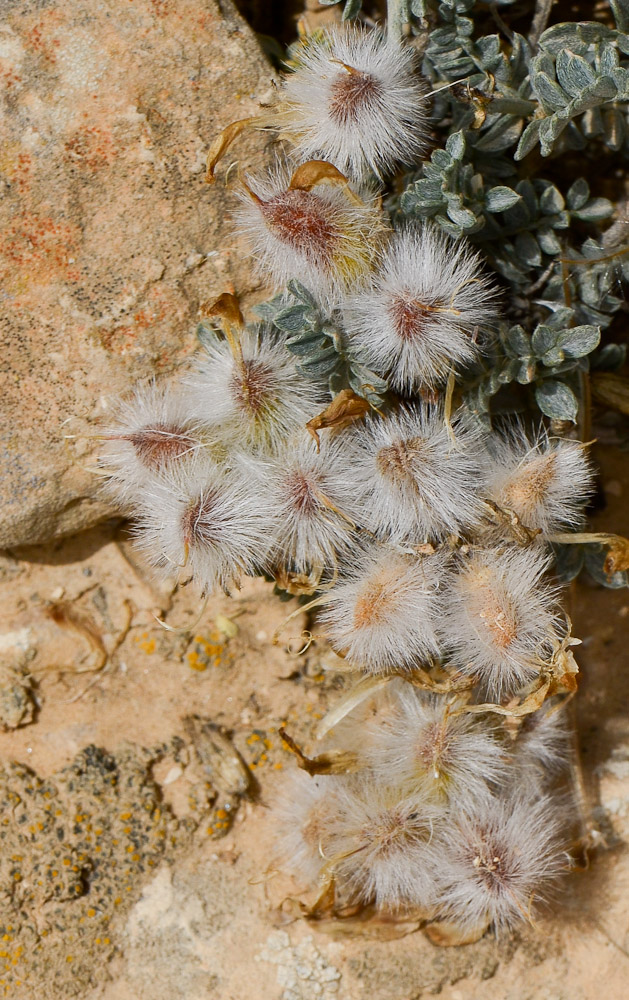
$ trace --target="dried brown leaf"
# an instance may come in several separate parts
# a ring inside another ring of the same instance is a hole
[[[256,117],[250,117],[230,123],[215,139],[212,143],[207,155],[207,169],[205,178],[206,182],[211,184],[215,182],[215,169],[219,161],[224,155],[232,144],[245,128],[252,125],[257,121]]]
[[[358,767],[357,755],[349,751],[336,750],[318,755],[313,758],[308,758],[294,740],[288,734],[284,728],[280,728],[278,732],[286,747],[295,755],[299,767],[311,775],[324,774],[343,774],[355,771]]]
[[[319,430],[329,428],[340,429],[349,425],[355,421],[364,417],[370,408],[369,403],[364,398],[359,396],[350,389],[342,389],[334,398],[327,408],[309,421],[306,425],[307,431],[312,435],[316,442],[318,451],[320,446]]]

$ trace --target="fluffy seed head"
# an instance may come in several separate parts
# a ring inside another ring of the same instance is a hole
[[[489,796],[491,786],[495,786],[508,774],[507,755],[489,727],[476,717],[457,711],[463,706],[460,702],[440,696],[432,696],[416,691],[407,685],[398,692],[396,710],[387,714],[383,720],[373,724],[368,753],[368,761],[376,777],[410,791],[421,787],[432,799],[448,802],[454,810],[471,809],[476,802]]]
[[[107,471],[106,490],[125,506],[132,505],[138,492],[154,477],[173,464],[193,463],[200,450],[210,446],[212,431],[207,422],[193,413],[184,395],[165,386],[157,386],[154,382],[146,386],[138,386],[130,399],[120,401],[117,406],[114,423],[104,431],[105,442],[99,457],[99,465]]]
[[[479,351],[473,335],[477,329],[492,324],[496,317],[496,293],[482,269],[480,259],[464,241],[455,242],[432,225],[427,223],[420,229],[405,229],[392,237],[373,285],[363,293],[348,297],[343,308],[344,322],[354,348],[368,366],[388,379],[394,389],[407,393],[444,382],[451,370],[474,358]]]
[[[276,808],[278,836],[276,842],[275,853],[278,865],[284,870],[308,884],[315,884],[325,863],[330,839],[340,807],[337,791],[342,787],[342,780],[334,776],[309,777],[302,772],[291,772],[280,792]]]
[[[545,900],[563,870],[568,867],[568,859],[560,834],[563,817],[562,804],[548,797],[531,800],[515,796],[505,800],[489,799],[472,814],[458,814],[448,826],[443,836],[441,911],[443,918],[456,924],[463,930],[493,923],[498,934],[503,933],[521,922],[532,919],[533,903]]]
[[[437,611],[436,598],[443,570],[443,560],[436,556],[420,558],[405,556],[377,546],[361,555],[350,570],[344,573],[332,591],[319,619],[332,646],[352,664],[374,674],[393,668],[405,668],[439,653],[434,622]]]
[[[321,449],[318,453],[311,438],[305,434],[291,439],[266,468],[268,489],[273,497],[279,528],[276,556],[278,563],[292,572],[307,573],[312,569],[335,569],[338,553],[347,550],[355,529],[354,514],[356,503],[348,457],[342,437],[321,441]]]
[[[547,659],[557,634],[557,611],[555,594],[541,580],[550,562],[544,552],[534,547],[523,549],[512,547],[504,550],[490,549],[473,552],[463,563],[459,572],[453,579],[440,623],[442,637],[451,654],[451,662],[461,671],[477,677],[485,690],[494,698],[515,691],[539,672],[540,660]]]
[[[368,420],[354,434],[356,488],[361,496],[363,524],[370,530],[395,542],[415,544],[450,534],[459,534],[478,522],[481,512],[478,488],[483,478],[483,461],[475,434],[460,421],[455,421],[456,443],[449,436],[441,409],[419,406],[404,409],[384,419],[377,417]]]
[[[350,287],[363,284],[375,258],[384,232],[382,217],[377,208],[369,203],[357,203],[345,187],[329,184],[319,184],[310,190],[290,187],[290,177],[287,171],[280,169],[267,178],[247,178],[248,189],[238,216],[238,224],[256,259],[259,272],[280,288],[292,279],[298,279],[325,303],[332,304]]]
[[[217,340],[206,344],[206,354],[187,381],[188,391],[187,399],[190,410],[214,425],[216,435],[230,445],[254,452],[274,451],[295,431],[313,417],[320,408],[320,400],[314,385],[300,376],[285,345],[273,338],[269,332],[261,328],[243,330],[239,339],[240,353],[235,358],[227,342]]]
[[[378,177],[389,173],[398,163],[416,163],[426,144],[427,130],[425,88],[416,71],[415,53],[410,46],[401,46],[378,31],[347,26],[327,31],[316,39],[309,39],[300,47],[298,68],[285,81],[278,111],[279,128],[294,143],[296,155],[303,159],[321,157],[331,162],[350,177],[360,180],[371,172]]]
[[[533,442],[528,439],[522,427],[515,427],[507,438],[492,437],[491,445],[492,455],[489,476],[489,495],[500,506],[515,513],[524,525],[547,534],[553,531],[578,527],[584,520],[583,507],[592,492],[594,474],[584,446],[580,442],[565,440],[551,440],[542,428]]]
[[[433,805],[417,793],[406,798],[391,785],[364,780],[345,787],[340,795],[340,809],[328,847],[330,854],[329,866],[341,883],[341,888],[358,902],[374,902],[384,907],[393,908],[406,904],[429,907],[435,895],[434,871],[436,867],[434,854],[431,844],[440,815]]]
[[[276,528],[276,519],[268,492],[252,468],[220,469],[207,461],[200,461],[184,474],[176,468],[156,479],[141,492],[138,507],[138,521],[135,531],[139,546],[162,575],[171,576],[186,568],[205,594],[220,586],[226,588],[238,580],[241,575],[256,575],[265,567]]]

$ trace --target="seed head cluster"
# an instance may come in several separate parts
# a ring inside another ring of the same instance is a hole
[[[374,31],[344,26],[304,42],[280,94],[275,127],[286,147],[281,161],[267,173],[244,178],[237,225],[260,273],[276,292],[297,278],[334,325],[347,350],[391,388],[377,408],[342,411],[334,385],[306,374],[288,334],[269,324],[246,324],[237,308],[217,320],[198,357],[175,387],[139,389],[111,421],[101,459],[110,493],[133,515],[137,542],[159,574],[196,582],[203,594],[234,588],[244,576],[267,575],[292,594],[315,595],[314,642],[327,642],[366,691],[326,739],[353,764],[315,776],[292,774],[278,805],[277,862],[308,889],[334,889],[334,911],[371,904],[396,912],[410,909],[449,928],[457,940],[470,940],[493,925],[500,933],[531,917],[536,901],[545,899],[568,862],[570,807],[561,788],[568,757],[568,728],[561,705],[573,675],[570,630],[551,576],[553,534],[579,527],[594,478],[584,446],[517,422],[488,434],[456,400],[456,374],[480,358],[498,317],[499,296],[477,253],[426,224],[395,231],[373,192],[399,165],[418,162],[426,143],[427,100],[412,51]]]

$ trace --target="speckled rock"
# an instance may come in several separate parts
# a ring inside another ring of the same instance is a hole
[[[239,254],[234,252],[228,213],[233,196],[221,182],[210,189],[204,182],[204,156],[211,139],[227,122],[253,114],[272,86],[271,72],[252,33],[228,0],[56,0],[4,4],[0,33],[0,71],[5,137],[0,156],[0,348],[2,355],[0,442],[0,548],[32,543],[77,531],[107,515],[89,459],[99,419],[112,397],[141,379],[169,372],[192,350],[199,303],[230,287],[244,293],[252,287]],[[234,154],[248,163],[262,145],[259,139],[241,139]]]

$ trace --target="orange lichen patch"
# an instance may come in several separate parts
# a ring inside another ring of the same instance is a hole
[[[502,491],[502,498],[505,505],[516,513],[522,520],[526,521],[526,517],[534,512],[537,506],[545,501],[546,492],[555,475],[556,453],[551,452],[540,456],[525,464],[512,475]]]
[[[16,216],[0,235],[0,276],[5,280],[18,269],[28,284],[49,284],[56,278],[66,278],[72,280],[70,261],[79,244],[80,232],[78,227],[48,216],[41,216],[26,211]]]
[[[98,334],[101,344],[105,349],[120,355],[124,355],[136,348],[138,336],[153,327],[165,322],[171,322],[173,314],[179,310],[179,303],[173,302],[173,297],[165,285],[158,283],[151,287],[142,307],[133,314],[131,321],[108,330],[100,330]]]
[[[149,655],[154,653],[156,650],[156,643],[155,639],[149,636],[148,632],[143,632],[139,637],[135,637],[135,641],[141,650]]]
[[[114,160],[117,154],[110,131],[99,126],[91,125],[80,128],[68,138],[64,145],[65,156],[68,161],[82,168],[92,172],[99,170],[111,164]]]
[[[29,30],[24,33],[24,40],[27,46],[41,58],[53,65],[57,62],[57,51],[61,44],[60,39],[54,36],[55,31],[66,21],[61,9],[53,8],[42,15],[39,19]]]
[[[228,641],[219,629],[213,628],[207,636],[199,635],[194,636],[192,647],[186,654],[186,661],[191,669],[202,672],[209,666],[221,667],[230,665],[232,657],[226,652]]]

